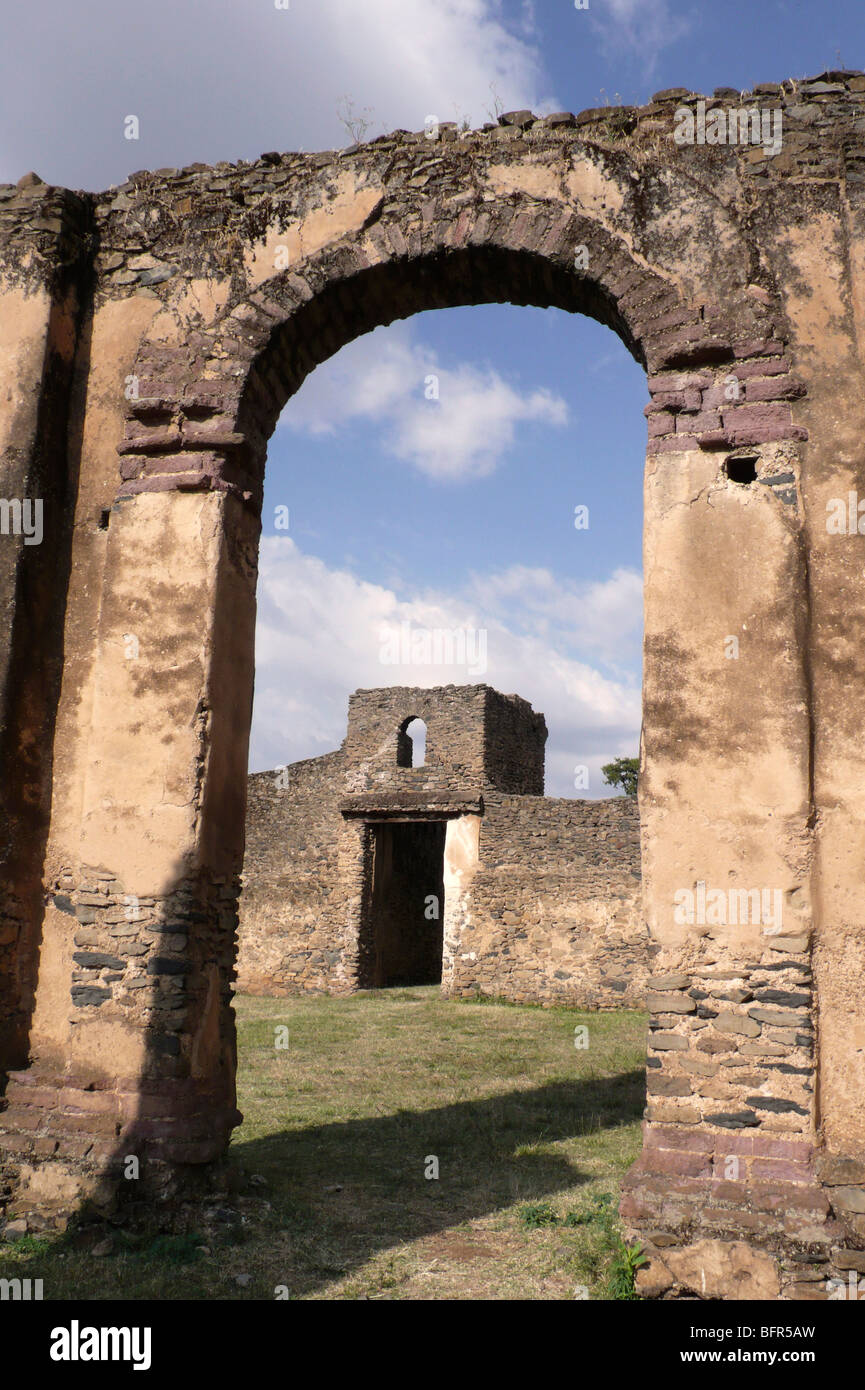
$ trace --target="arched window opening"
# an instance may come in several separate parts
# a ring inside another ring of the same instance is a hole
[[[398,739],[397,760],[398,766],[419,768],[425,766],[425,757],[427,726],[423,720],[413,716],[404,722],[400,728]]]

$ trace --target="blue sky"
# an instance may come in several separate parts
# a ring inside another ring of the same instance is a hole
[[[477,679],[522,695],[546,713],[550,732],[547,759],[548,791],[573,796],[578,764],[589,769],[580,791],[602,795],[601,761],[638,750],[640,680],[642,469],[645,441],[645,376],[613,332],[591,320],[553,310],[487,305],[426,313],[358,339],[310,376],[286,409],[268,450],[259,610],[258,679],[253,731],[254,767],[324,751],[343,712],[347,684],[440,684]],[[381,665],[381,634],[409,622],[413,628],[468,628],[486,633],[487,668]],[[288,724],[289,744],[283,748],[286,691],[300,701]],[[588,526],[575,527],[577,505],[588,509]],[[276,525],[281,506],[289,509],[289,532]],[[333,653],[339,652],[339,676],[332,677]]]
[[[367,335],[318,368],[288,405],[270,444],[262,544],[251,768],[257,769],[328,751],[343,737],[347,695],[357,685],[483,680],[531,699],[548,721],[547,790],[556,795],[604,795],[600,762],[638,749],[640,710],[642,468],[645,448],[644,375],[609,329],[560,311],[491,305],[422,314]],[[543,111],[645,101],[659,88],[682,86],[704,92],[864,66],[862,2],[668,0],[541,0],[293,0],[278,10],[273,0],[156,0],[130,7],[112,0],[48,1],[20,8],[0,51],[0,180],[14,181],[31,168],[50,182],[94,190],[120,182],[133,170],[257,156],[264,149],[328,149],[349,143],[340,114],[347,100],[368,120],[368,137],[398,127],[420,130],[429,115],[481,124],[495,106]],[[383,635],[402,625],[485,631],[485,671],[472,676],[462,667],[395,667],[381,662]],[[123,138],[129,113],[140,120],[137,143]],[[589,767],[589,788],[573,789],[576,765]],[[573,528],[578,503],[589,507],[588,530]],[[273,525],[278,505],[289,508],[289,530]],[[438,399],[427,399],[429,377],[437,377]]]
[[[751,0],[589,0],[589,9],[577,11],[572,0],[290,0],[288,9],[276,10],[274,0],[161,0],[126,6],[114,0],[43,0],[38,6],[19,6],[0,47],[3,116],[0,122],[0,178],[12,182],[31,167],[52,183],[93,189],[122,181],[133,169],[255,157],[265,149],[329,148],[346,142],[338,111],[346,95],[359,110],[370,109],[370,136],[399,126],[420,130],[428,113],[450,120],[459,112],[480,124],[493,104],[491,85],[508,107],[578,110],[610,101],[642,102],[661,87],[684,86],[709,93],[717,85],[747,88],[755,83],[816,74],[827,67],[863,67],[863,12],[860,0],[768,0],[758,5]],[[138,115],[141,136],[135,144],[124,139],[124,116]]]

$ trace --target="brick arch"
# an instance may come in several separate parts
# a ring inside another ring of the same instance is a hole
[[[235,1122],[231,964],[254,651],[255,563],[266,440],[284,403],[310,370],[359,333],[422,309],[502,300],[582,311],[613,328],[647,372],[646,626],[641,807],[647,914],[656,944],[646,1141],[624,1210],[637,1229],[686,1243],[694,1231],[796,1244],[826,1209],[811,1172],[816,1060],[797,1033],[797,1066],[782,1071],[750,1039],[779,1024],[778,1003],[806,1018],[811,923],[824,933],[821,1108],[835,1155],[862,1153],[865,1130],[849,1098],[847,1029],[860,1021],[858,982],[848,962],[862,960],[857,858],[862,819],[842,754],[860,769],[856,709],[838,675],[850,624],[854,543],[822,537],[823,478],[847,498],[859,456],[861,267],[849,247],[863,226],[855,176],[865,79],[836,74],[812,94],[827,115],[775,155],[735,147],[678,147],[669,137],[681,90],[610,124],[610,110],[430,145],[402,133],[343,154],[265,156],[251,164],[142,172],[104,195],[25,190],[4,207],[5,266],[23,285],[79,247],[82,326],[69,391],[51,371],[25,388],[39,405],[30,429],[39,459],[44,415],[58,474],[83,455],[67,630],[72,639],[57,763],[73,769],[52,806],[48,922],[33,1066],[7,1090],[0,1148],[54,1161],[99,1172],[132,1142],[151,1160],[199,1164],[219,1154]],[[778,960],[757,941],[673,931],[672,894],[697,881],[783,886],[793,921]],[[141,897],[140,934],[164,1008],[118,958],[116,923],[131,895]],[[812,843],[820,832],[832,857],[850,847],[847,887],[809,903]],[[292,233],[295,262],[278,276],[263,262],[272,234]],[[726,460],[738,450],[760,455],[750,491],[738,490]],[[699,1047],[703,1028],[722,1036],[730,1072]],[[741,1177],[721,1188],[714,1179],[732,1153],[745,1155]],[[77,1134],[98,1110],[104,1142],[85,1150]],[[140,390],[131,402],[110,384],[131,368]],[[143,663],[125,665],[128,632],[142,636]],[[748,1184],[761,1183],[765,1217],[746,1210]],[[765,102],[802,106],[798,92],[758,94]],[[27,669],[40,678],[45,650],[33,642]],[[728,634],[742,637],[742,661],[726,661]],[[68,1028],[60,1014],[61,983],[73,1006]],[[21,329],[27,354],[40,338],[32,324]],[[798,462],[807,420],[815,443]],[[58,959],[74,939],[85,959]]]
[[[266,445],[282,409],[310,371],[351,340],[379,326],[424,310],[487,302],[507,302],[583,313],[610,327],[647,372],[651,395],[649,454],[691,448],[725,448],[807,436],[793,424],[789,401],[804,390],[793,378],[769,294],[721,307],[708,302],[687,303],[669,277],[646,263],[600,223],[557,202],[512,195],[493,204],[480,202],[449,215],[446,200],[417,221],[382,219],[310,256],[238,300],[205,332],[194,334],[188,348],[169,349],[145,338],[137,356],[138,399],[128,401],[118,497],[174,489],[226,491],[260,507]],[[755,410],[746,384],[732,402],[723,385],[731,373],[742,382],[757,377],[763,390]]]
[[[213,923],[213,896],[232,898],[224,878],[241,867],[244,748],[251,703],[256,548],[267,440],[286,401],[315,366],[372,327],[430,308],[495,301],[551,306],[588,314],[612,328],[646,370],[650,395],[647,454],[654,467],[654,495],[645,512],[648,553],[673,546],[666,573],[647,582],[642,799],[647,807],[642,836],[655,857],[646,859],[647,917],[653,927],[679,883],[661,863],[664,857],[683,875],[691,873],[681,844],[687,822],[717,814],[715,790],[687,784],[687,758],[729,748],[729,734],[704,717],[711,696],[703,676],[689,677],[695,650],[715,644],[712,604],[732,607],[736,619],[768,608],[756,582],[745,579],[743,612],[709,576],[708,554],[738,551],[745,514],[722,486],[718,501],[691,513],[693,497],[710,490],[729,451],[782,444],[785,468],[806,432],[793,421],[793,402],[805,389],[792,377],[782,313],[766,289],[751,287],[717,305],[708,293],[689,303],[669,275],[596,220],[551,200],[512,195],[447,213],[447,201],[388,220],[381,208],[369,223],[230,302],[211,325],[189,334],[176,349],[145,337],[136,356],[139,397],[126,405],[116,546],[132,544],[152,501],[161,516],[172,494],[203,494],[225,543],[221,577],[236,597],[232,621],[219,595],[210,598],[211,680],[198,760],[208,765],[200,791],[201,863],[183,890],[192,896],[203,921]],[[799,592],[801,557],[791,540],[797,495],[775,453],[769,473],[778,480],[751,512],[748,546],[762,554],[773,586]],[[228,958],[233,948],[232,908],[219,907],[207,964],[221,983],[222,1100],[203,1123],[207,1156],[217,1152],[231,1123],[232,1039]],[[784,706],[797,778],[806,789],[808,773],[799,726],[803,717],[795,673]],[[766,619],[771,657],[782,673],[796,616],[778,604]],[[708,593],[683,638],[667,614],[683,591]],[[190,975],[188,1034],[195,1035],[205,1008],[204,975]],[[778,704],[768,688],[748,707],[751,725],[768,729]],[[647,1139],[643,1169],[666,1163],[667,1127],[658,1125]],[[655,1012],[662,1028],[681,1010],[683,1001],[660,994]],[[650,1089],[682,1083],[655,1057]],[[349,824],[339,855],[349,865],[363,856]],[[741,233],[735,286],[752,263]],[[586,269],[574,262],[579,247],[586,247]],[[669,454],[683,456],[678,467],[663,468]],[[755,540],[756,509],[767,532]],[[760,839],[743,810],[744,833]],[[723,814],[737,815],[734,790]],[[178,1150],[158,1132],[174,1162]],[[678,507],[685,520],[682,528],[670,519]]]

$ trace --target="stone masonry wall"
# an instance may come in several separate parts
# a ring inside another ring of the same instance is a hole
[[[500,792],[544,796],[544,752],[548,732],[543,715],[534,713],[525,701],[516,696],[504,696],[487,686],[484,731],[484,763],[487,781]]]
[[[344,746],[349,772],[345,792],[409,791],[421,793],[454,792],[471,795],[488,785],[512,792],[543,793],[544,747],[547,735],[545,720],[517,695],[503,695],[485,684],[419,689],[399,686],[354,692],[349,699],[348,730]],[[428,725],[424,766],[420,767],[397,766],[398,734],[407,721],[418,716]]]
[[[669,88],[643,106],[546,115],[512,111],[482,131],[398,132],[338,153],[265,153],[257,161],[137,172],[116,188],[77,196],[30,175],[0,190],[0,355],[8,388],[0,405],[0,456],[6,497],[45,496],[47,541],[39,557],[6,538],[0,550],[0,841],[0,1068],[11,1075],[0,1126],[0,1151],[60,1172],[57,1142],[75,1142],[85,1113],[99,1107],[106,1136],[126,1142],[126,1115],[151,1116],[143,1140],[215,1154],[233,1123],[232,897],[241,860],[254,645],[256,563],[266,443],[287,400],[316,365],[373,327],[432,308],[503,301],[588,314],[612,328],[647,372],[644,695],[640,807],[646,923],[657,946],[650,1103],[644,1150],[625,1197],[636,1233],[653,1240],[655,1286],[723,1297],[747,1241],[753,1296],[807,1296],[825,1273],[865,1263],[865,1086],[862,709],[865,591],[861,530],[832,531],[826,508],[864,490],[862,348],[865,295],[865,73],[837,72],[711,95]],[[701,882],[781,889],[798,946],[729,923],[714,936],[675,921],[675,893]],[[479,803],[501,787],[472,747],[474,812],[447,804],[451,872],[470,911],[476,835],[492,828]],[[675,140],[681,106],[706,122],[750,107],[785,118],[783,144]],[[338,873],[347,895],[342,959],[349,974],[369,839],[362,806],[337,830]],[[798,1041],[809,1030],[751,1012],[803,1013],[765,994],[803,995],[807,953],[812,951],[819,1067]],[[423,782],[424,770],[402,769],[395,800]],[[127,895],[148,909],[122,939]],[[727,659],[729,635],[738,634],[742,659]],[[124,634],[134,634],[142,657],[128,659]],[[382,796],[373,777],[354,794]]]
[[[648,938],[642,914],[638,807],[634,798],[618,797],[597,801],[504,796],[487,799],[480,831],[479,866],[471,883],[471,906],[458,941],[446,942],[447,993],[464,997],[479,993],[521,1002],[561,1003],[589,1008],[644,1008],[648,965]]]
[[[814,1057],[816,1044],[812,981],[807,935],[777,934],[745,960],[726,950],[719,930],[704,935],[685,971],[650,976],[647,1006],[651,1010],[643,1155],[627,1176],[621,1211],[628,1226],[642,1230],[650,1263],[637,1282],[648,1296],[676,1296],[694,1285],[691,1253],[699,1248],[711,1285],[724,1285],[712,1241],[736,1242],[744,1232],[762,1255],[751,1253],[738,1297],[807,1299],[826,1296],[826,1280],[852,1269],[865,1272],[865,1216],[862,1192],[865,1165],[819,1159],[815,1149]]]
[[[448,687],[440,691],[387,690],[357,693],[350,701],[349,735],[340,751],[249,777],[246,850],[240,906],[238,988],[254,993],[343,992],[358,987],[358,903],[362,888],[355,860],[346,881],[339,856],[340,837],[353,836],[372,853],[368,823],[347,821],[340,811],[346,788],[357,786],[359,764],[365,783],[376,785],[381,804],[393,808],[394,787],[408,780],[411,798],[420,794],[411,774],[424,783],[426,769],[404,769],[396,766],[396,734],[402,718],[418,712],[427,719],[433,751],[430,797],[461,790],[461,777],[472,747],[485,753],[487,770],[503,782],[534,782],[538,762],[542,778],[545,725],[524,701],[481,687]],[[470,905],[452,928],[444,949],[443,988],[447,995],[487,994],[517,1001],[580,1004],[588,1008],[641,1007],[648,970],[647,939],[641,911],[639,819],[635,800],[622,797],[597,802],[502,794],[490,788],[483,795],[479,865],[472,879]],[[526,747],[519,747],[519,725],[530,732]]]
[[[248,780],[247,837],[240,905],[238,989],[257,994],[281,994],[298,990],[335,990],[349,895],[341,890],[337,836],[342,824],[337,802],[343,793],[345,769],[340,751],[290,765],[281,776],[279,771],[254,774]]]

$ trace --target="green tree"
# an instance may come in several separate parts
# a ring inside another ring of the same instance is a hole
[[[633,796],[637,794],[639,767],[639,759],[635,757],[618,757],[608,764],[602,766],[605,784],[613,786],[621,786],[626,795]]]

